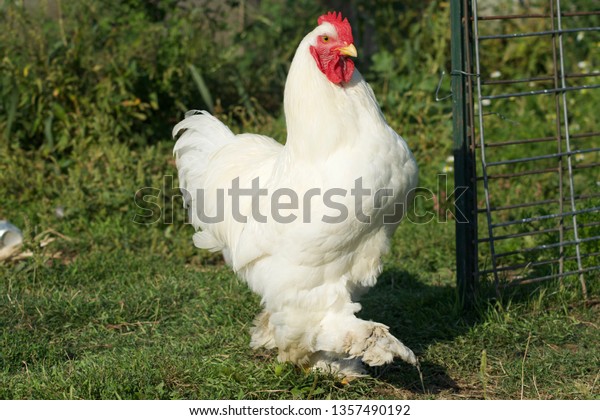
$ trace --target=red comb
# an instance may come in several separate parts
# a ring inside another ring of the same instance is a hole
[[[349,44],[353,44],[353,40],[352,31],[350,25],[347,18],[342,18],[341,12],[338,13],[334,12],[329,12],[323,15],[318,18],[318,26],[325,22],[331,23],[335,28],[338,33],[339,38],[343,41]]]

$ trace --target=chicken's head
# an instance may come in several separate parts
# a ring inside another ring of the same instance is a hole
[[[318,18],[319,30],[315,31],[317,38],[311,41],[310,52],[314,58],[319,69],[332,83],[337,84],[346,83],[351,80],[354,70],[354,63],[349,57],[357,57],[357,52],[353,42],[352,30],[347,18],[343,19],[341,13],[330,12]]]

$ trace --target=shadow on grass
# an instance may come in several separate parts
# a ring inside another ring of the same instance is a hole
[[[463,311],[457,302],[456,288],[447,284],[426,284],[408,272],[392,267],[384,271],[380,277],[377,286],[361,299],[362,309],[358,317],[384,323],[390,327],[390,331],[405,344],[410,347],[421,360],[421,368],[423,379],[422,385],[417,369],[401,361],[396,362],[390,366],[371,369],[371,375],[395,387],[416,393],[438,394],[443,391],[460,392],[460,387],[455,380],[448,375],[446,368],[432,361],[423,359],[422,356],[430,345],[440,341],[450,341],[465,333],[479,321],[479,311]]]
[[[440,283],[433,280],[424,281],[422,277],[393,266],[385,270],[380,277],[377,286],[361,299],[362,309],[358,317],[384,323],[389,326],[392,333],[415,352],[420,360],[424,382],[423,386],[415,368],[399,360],[387,367],[371,369],[372,376],[399,389],[418,394],[459,393],[474,398],[480,397],[478,387],[476,392],[470,383],[466,383],[459,377],[452,378],[448,372],[449,360],[455,359],[457,368],[473,372],[479,365],[479,349],[465,345],[459,337],[465,336],[477,325],[489,320],[490,311],[506,311],[510,308],[518,307],[530,314],[531,309],[554,311],[564,307],[566,301],[585,306],[577,278],[569,282],[552,281],[534,285],[525,285],[502,290],[501,296],[497,296],[492,282],[482,282],[478,285],[477,300],[472,309],[463,309],[458,302],[457,290],[450,279]],[[587,286],[590,296],[596,295],[596,282],[590,281]],[[429,351],[436,343],[447,343],[436,350]],[[437,358],[446,360],[443,365],[436,363]],[[470,336],[464,340],[472,343],[474,337]],[[447,351],[442,356],[439,351]]]

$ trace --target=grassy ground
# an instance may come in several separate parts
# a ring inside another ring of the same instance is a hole
[[[144,186],[154,186],[170,196],[176,193],[163,177],[174,173],[168,141],[140,152],[115,143],[88,147],[85,157],[63,171],[58,164],[35,153],[16,150],[1,155],[3,204],[0,215],[25,229],[26,244],[18,258],[0,264],[0,323],[0,398],[335,398],[595,398],[598,394],[599,341],[598,306],[583,306],[576,282],[524,290],[499,302],[484,299],[473,311],[461,312],[456,303],[453,263],[453,223],[402,224],[377,287],[364,298],[361,316],[384,322],[421,358],[425,385],[424,393],[415,369],[401,363],[371,371],[372,376],[343,385],[329,376],[302,372],[289,365],[277,363],[274,353],[250,351],[248,328],[259,307],[257,298],[215,257],[194,250],[191,241],[192,228],[184,224],[177,197],[163,212],[167,220],[173,216],[173,223],[137,224],[132,221],[139,209],[134,205],[134,192]],[[588,284],[592,296],[597,296],[598,282],[592,279]]]

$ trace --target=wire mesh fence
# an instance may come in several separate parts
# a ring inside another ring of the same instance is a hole
[[[471,297],[478,282],[492,280],[499,293],[504,287],[556,279],[563,281],[578,280],[584,298],[587,294],[586,279],[600,277],[600,127],[598,123],[600,108],[600,3],[582,0],[561,4],[561,0],[519,1],[494,2],[483,0],[456,0],[452,2],[453,91],[455,151],[455,181],[458,186],[467,186],[472,192],[456,204],[470,223],[457,223],[457,270],[463,297]]]

